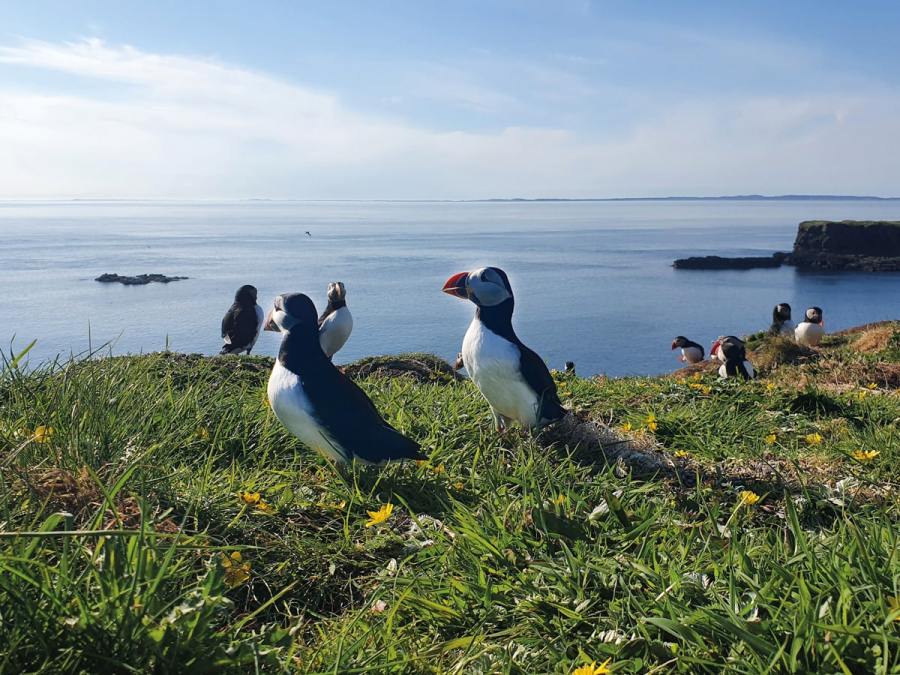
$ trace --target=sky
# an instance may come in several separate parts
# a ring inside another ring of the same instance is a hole
[[[815,0],[737,2],[561,0],[434,0],[334,2],[130,2],[36,0],[0,3],[0,199],[114,198],[119,199],[450,199],[758,194],[857,194],[900,197],[900,2]]]

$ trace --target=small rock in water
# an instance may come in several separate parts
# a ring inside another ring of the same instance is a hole
[[[153,282],[164,283],[168,283],[174,281],[187,279],[189,277],[179,276],[168,276],[161,274],[143,274],[132,276],[126,276],[113,273],[104,273],[94,280],[103,283],[120,283],[126,285],[145,285]]]

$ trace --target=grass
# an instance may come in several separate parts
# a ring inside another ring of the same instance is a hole
[[[285,432],[264,401],[267,360],[159,354],[47,365],[27,372],[7,358],[0,383],[0,672],[568,672],[596,660],[618,673],[900,672],[900,513],[895,468],[900,458],[900,400],[892,374],[898,365],[896,324],[892,335],[861,352],[866,332],[834,337],[811,357],[775,347],[759,382],[721,382],[701,368],[678,377],[607,379],[559,378],[562,396],[584,424],[596,420],[617,430],[624,443],[674,469],[651,477],[624,462],[605,462],[602,449],[568,443],[564,433],[496,435],[489,412],[470,382],[418,376],[427,359],[417,356],[413,375],[385,377],[372,368],[359,382],[394,425],[421,442],[429,463],[336,470]],[[369,525],[372,513],[389,502],[394,508],[386,522]],[[871,459],[853,458],[860,449],[879,452]],[[761,352],[769,343],[759,337],[749,345]]]

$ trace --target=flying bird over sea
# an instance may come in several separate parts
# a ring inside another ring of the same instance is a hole
[[[523,344],[514,331],[511,320],[514,307],[514,295],[506,273],[497,267],[487,267],[457,274],[449,278],[442,289],[445,293],[473,302],[476,306],[476,313],[463,339],[462,358],[468,373],[490,405],[497,430],[503,432],[511,420],[527,428],[539,428],[562,418],[568,412],[562,406],[558,396],[555,383],[544,361],[533,351]]]
[[[806,346],[813,347],[818,345],[825,333],[825,331],[822,308],[816,307],[812,307],[806,310],[805,319],[796,326],[794,333],[795,340],[800,344]]]
[[[368,464],[381,464],[390,460],[424,459],[416,442],[403,435],[384,420],[372,402],[358,386],[337,369],[323,351],[320,343],[317,313],[313,302],[303,293],[288,293],[276,298],[265,329],[282,332],[282,342],[268,382],[268,399],[276,416],[289,431],[308,447],[337,462],[357,461]]]
[[[704,348],[699,344],[690,340],[683,336],[677,336],[671,346],[672,351],[677,348],[681,348],[681,355],[680,360],[687,363],[694,364],[701,362],[704,358]]]
[[[352,332],[353,324],[353,319],[349,309],[346,305],[346,291],[343,283],[338,281],[330,283],[327,290],[327,298],[328,304],[318,320],[320,341],[322,349],[329,359],[343,347]]]
[[[240,287],[236,293],[234,302],[228,310],[223,318],[221,326],[221,334],[224,344],[221,350],[220,354],[239,354],[243,352],[250,353],[258,338],[263,323],[264,315],[262,308],[257,304],[257,289],[251,285],[245,285]]]

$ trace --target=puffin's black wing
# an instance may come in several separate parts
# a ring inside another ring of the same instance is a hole
[[[686,343],[685,347],[691,347],[699,349],[701,354],[701,358],[705,356],[705,351],[703,346],[695,342],[688,340]]]
[[[555,383],[546,365],[539,355],[520,342],[518,346],[520,353],[520,370],[526,382],[539,396],[540,400],[539,423],[545,424],[560,419],[565,416],[566,412],[559,399]]]
[[[409,459],[426,459],[419,451],[419,445],[399,432],[385,421],[365,392],[328,362],[315,376],[315,387],[304,379],[304,388],[312,403],[320,422],[341,446],[367,462],[378,463],[388,460]]]
[[[258,318],[254,307],[248,308],[235,303],[229,309],[223,318],[221,327],[223,339],[228,338],[225,348],[243,348],[250,345],[257,333]]]

